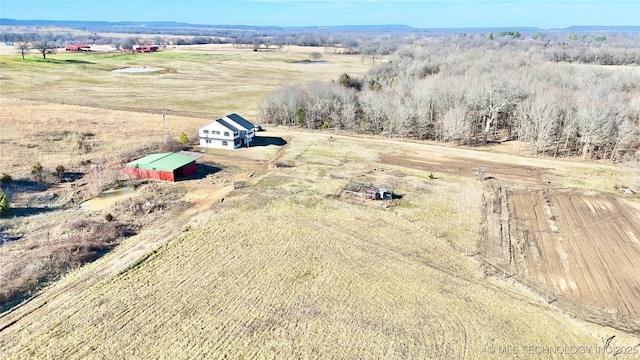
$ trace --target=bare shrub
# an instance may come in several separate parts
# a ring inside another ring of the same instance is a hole
[[[150,146],[143,146],[145,147],[140,147],[133,150],[128,151],[120,155],[120,159],[122,160],[122,163],[127,163],[145,156],[150,154],[156,151],[160,147]]]
[[[273,163],[273,167],[278,168],[289,168],[294,167],[294,166],[288,163],[280,161]]]
[[[172,138],[168,138],[166,142],[161,147],[161,151],[166,152],[174,152],[182,150],[183,146],[180,142]],[[187,139],[185,143],[189,141]],[[185,136],[186,138],[186,133]]]
[[[88,190],[92,196],[95,196],[116,183],[122,177],[122,164],[118,162],[110,162],[104,161],[101,163],[93,164],[89,170],[86,177],[88,181]]]
[[[80,218],[63,224],[51,231],[58,235],[52,236],[47,235],[47,239],[31,238],[28,251],[17,254],[13,260],[6,263],[0,270],[0,278],[8,280],[0,289],[0,311],[7,309],[22,298],[29,295],[41,285],[56,278],[72,269],[97,258],[117,244],[125,237],[133,235],[138,230],[135,226],[114,221],[109,222],[91,219]]]
[[[134,223],[138,226],[144,226],[152,222],[167,211],[184,209],[188,207],[189,203],[181,199],[186,189],[181,188],[167,187],[163,187],[154,182],[152,182],[139,187],[137,196],[128,198],[121,201],[116,204],[114,212],[118,214],[118,218]]]

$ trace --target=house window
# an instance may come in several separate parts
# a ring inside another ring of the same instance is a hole
[[[205,134],[208,134],[210,132],[207,130],[203,130],[204,135]]]
[[[229,132],[224,132],[224,136],[227,137],[229,136]]]
[[[228,142],[226,141],[222,141],[222,146],[227,146],[228,144]]]
[[[212,143],[211,142],[211,140],[207,139],[206,142],[208,144]]]
[[[220,131],[213,131],[213,134],[218,135],[220,135]]]

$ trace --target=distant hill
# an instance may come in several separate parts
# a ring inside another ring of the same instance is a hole
[[[511,31],[528,32],[532,32],[541,31],[542,29],[534,27],[471,27],[469,28],[424,28],[419,30],[431,32],[457,33],[463,32],[472,33],[485,33],[490,32]]]
[[[76,28],[80,28],[111,27],[115,28],[124,27],[164,27],[175,28],[179,27],[190,28],[198,27],[203,28],[277,28],[279,27],[265,27],[238,25],[204,25],[165,21],[163,22],[140,22],[126,21],[118,22],[96,21],[53,20],[18,20],[14,19],[0,18],[0,25],[5,26],[41,26],[39,27],[50,26]]]
[[[564,29],[559,29],[562,30],[577,32],[640,32],[640,26],[571,26]]]
[[[640,26],[571,26],[566,28],[550,29],[543,29],[535,27],[481,27],[459,28],[416,28],[401,24],[363,25],[317,26],[266,26],[194,24],[179,22],[164,21],[160,22],[146,22],[124,21],[120,22],[59,20],[23,20],[0,18],[0,26],[6,26],[65,27],[74,29],[111,32],[123,32],[127,33],[140,32],[152,33],[160,29],[170,29],[174,30],[181,29],[221,29],[244,30],[272,30],[295,31],[307,31],[360,32],[432,32],[445,33],[468,32],[495,32],[512,30],[521,32],[552,31],[593,32],[640,32]]]
[[[205,28],[228,29],[280,29],[297,30],[301,29],[310,30],[320,30],[324,29],[354,31],[370,30],[374,31],[387,30],[401,30],[410,31],[416,29],[405,25],[351,25],[329,26],[292,26],[286,27],[273,25],[273,26],[230,25],[200,24],[194,24],[179,22],[172,22],[168,21],[162,22],[143,22],[127,21],[117,22],[95,21],[53,20],[21,20],[4,18],[0,18],[0,25],[5,26],[51,26],[77,28],[93,28],[97,27],[101,28],[110,27],[116,28],[127,27],[149,27],[160,28],[164,27],[173,28]]]

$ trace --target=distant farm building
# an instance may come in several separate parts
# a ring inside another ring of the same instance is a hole
[[[152,52],[156,52],[159,50],[159,46],[157,45],[144,45],[140,46],[134,46],[133,50],[136,52],[143,53]]]
[[[189,155],[192,153],[159,153],[157,154],[152,154],[125,164],[125,173],[132,177],[153,179],[169,181],[173,181],[190,176],[196,172],[197,168],[196,161],[198,157]]]
[[[86,44],[82,44],[80,43],[78,44],[74,44],[66,46],[65,49],[67,51],[90,51],[90,45]]]
[[[199,129],[200,146],[210,148],[233,149],[239,148],[243,146],[249,147],[253,139],[255,132],[255,125],[243,118],[239,115],[234,113],[226,116],[224,118],[218,119],[207,125]]]

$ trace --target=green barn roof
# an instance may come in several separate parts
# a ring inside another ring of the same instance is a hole
[[[156,154],[152,154],[125,164],[127,165],[125,166],[153,170],[168,171],[172,171],[189,164],[195,162],[194,158],[177,153],[160,153]]]

